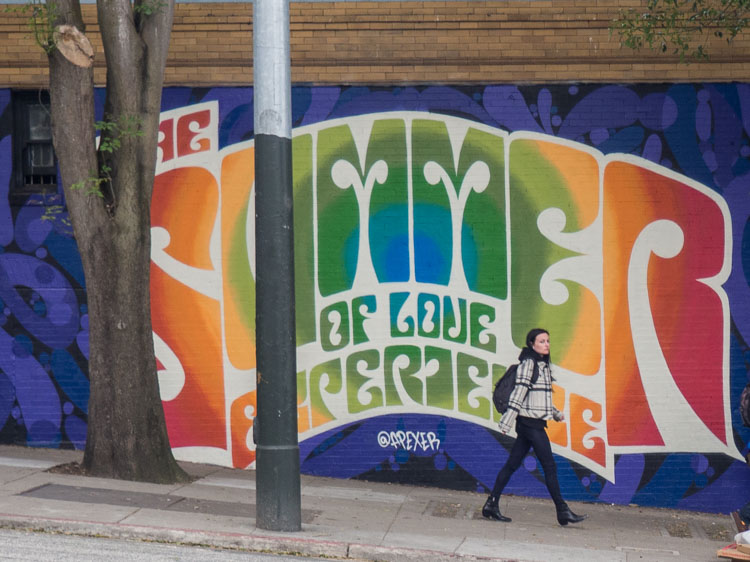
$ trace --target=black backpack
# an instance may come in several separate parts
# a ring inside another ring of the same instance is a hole
[[[510,396],[515,387],[517,370],[519,364],[512,364],[497,382],[494,389],[492,398],[495,408],[500,414],[504,414],[508,407]],[[538,366],[534,361],[534,369],[531,381],[532,386],[537,380],[539,375]]]

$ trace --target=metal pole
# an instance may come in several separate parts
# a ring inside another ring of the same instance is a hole
[[[291,96],[288,0],[255,0],[253,18],[254,78],[255,178],[257,411],[256,420],[256,523],[259,528],[276,531],[301,531],[301,513],[296,378],[296,360],[292,194],[291,131]]]

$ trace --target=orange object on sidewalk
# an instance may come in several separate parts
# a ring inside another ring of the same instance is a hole
[[[750,554],[742,551],[738,549],[738,545],[735,542],[717,551],[717,556],[721,558],[726,558],[736,560],[746,560],[750,561]],[[741,546],[747,546],[746,544]]]

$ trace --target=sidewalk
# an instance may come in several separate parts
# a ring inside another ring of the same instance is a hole
[[[302,532],[278,534],[255,527],[255,472],[189,463],[179,463],[197,480],[187,485],[158,485],[45,472],[53,466],[82,460],[81,452],[0,446],[0,527],[247,549],[359,560],[426,561],[454,560],[587,561],[717,561],[716,550],[730,543],[736,531],[729,516],[627,506],[570,503],[574,511],[590,515],[582,524],[559,527],[551,500],[503,496],[501,510],[514,521],[506,524],[484,520],[479,512],[485,497],[480,494],[419,487],[302,476]]]

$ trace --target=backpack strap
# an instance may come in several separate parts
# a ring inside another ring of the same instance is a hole
[[[531,384],[532,386],[537,382],[540,373],[538,363],[535,359],[534,361],[533,372],[531,380]]]

